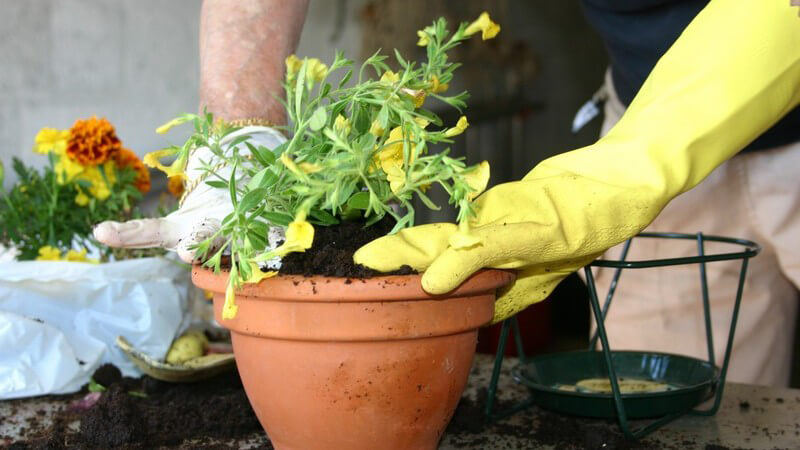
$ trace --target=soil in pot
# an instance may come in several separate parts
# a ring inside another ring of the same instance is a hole
[[[347,221],[334,226],[315,226],[314,239],[311,248],[301,253],[290,253],[283,258],[280,274],[309,276],[318,275],[338,277],[367,278],[384,275],[406,275],[416,273],[410,266],[404,266],[395,271],[387,273],[379,272],[353,262],[353,255],[359,248],[375,239],[386,235],[391,231],[395,223],[393,217],[387,216],[372,226],[366,227],[364,221]]]

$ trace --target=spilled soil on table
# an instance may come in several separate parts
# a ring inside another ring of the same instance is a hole
[[[107,448],[148,449],[161,447],[184,448],[221,448],[219,442],[234,439],[243,439],[263,431],[246,397],[237,372],[231,371],[208,380],[194,383],[165,383],[146,376],[137,379],[123,378],[115,367],[106,365],[100,368],[93,378],[99,383],[101,379],[108,386],[93,405],[82,408],[75,404],[57,413],[52,424],[40,430],[35,423],[28,423],[27,440],[12,443],[9,449],[103,449]],[[261,449],[272,449],[268,443]]]

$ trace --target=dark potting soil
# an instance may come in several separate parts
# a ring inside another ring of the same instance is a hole
[[[334,226],[315,226],[312,247],[304,252],[290,253],[283,258],[279,273],[309,276],[318,275],[337,277],[366,278],[384,275],[405,275],[417,273],[410,267],[404,266],[397,270],[385,273],[373,270],[353,262],[353,256],[356,250],[375,239],[383,236],[390,232],[394,225],[394,219],[388,216],[371,226],[365,227],[364,222],[358,221],[343,222]]]
[[[232,371],[202,382],[173,384],[162,382],[146,376],[137,379],[123,378],[108,386],[96,403],[84,411],[68,409],[58,413],[50,427],[36,430],[34,424],[30,424],[29,439],[12,444],[11,449],[103,449],[107,448],[146,449],[168,446],[175,448],[212,448],[221,439],[244,438],[263,431],[246,397],[237,372]],[[80,423],[77,432],[69,426],[76,421]],[[103,378],[103,372],[92,377],[97,381]],[[107,373],[109,368],[100,368]],[[273,448],[268,444],[264,448]]]

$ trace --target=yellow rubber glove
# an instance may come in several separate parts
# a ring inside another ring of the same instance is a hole
[[[594,145],[552,157],[539,164],[520,181],[498,185],[477,198],[478,214],[461,230],[453,224],[437,224],[414,227],[372,242],[356,252],[354,261],[379,270],[393,270],[404,264],[425,271],[422,281],[424,290],[434,294],[449,292],[477,270],[484,267],[519,269],[517,281],[498,296],[494,321],[502,320],[545,298],[565,276],[592,261],[604,251],[642,231],[672,198],[690,189],[782,117],[800,102],[800,21],[795,10],[784,0],[712,0],[658,63],[618,124]]]

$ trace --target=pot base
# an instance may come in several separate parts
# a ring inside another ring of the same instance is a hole
[[[246,392],[256,414],[277,450],[313,450],[434,449],[452,416],[467,381],[477,340],[477,330],[454,335],[408,340],[397,340],[378,342],[322,342],[267,339],[236,333],[232,334],[234,351]]]

